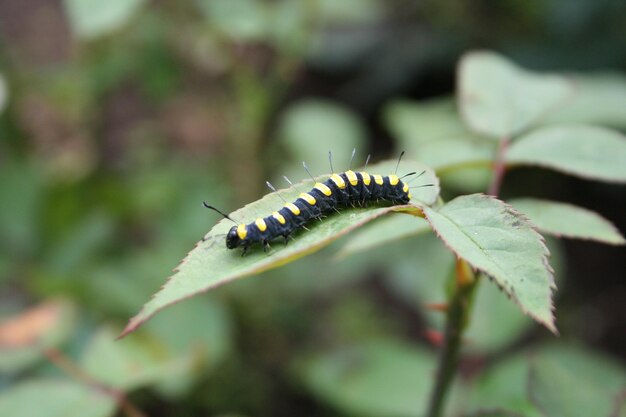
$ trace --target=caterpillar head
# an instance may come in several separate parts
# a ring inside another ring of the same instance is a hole
[[[229,231],[226,237],[226,245],[228,249],[234,249],[243,244],[243,240],[240,236],[239,232],[241,228],[241,224],[240,226],[233,226]],[[245,225],[243,229],[244,231],[244,239],[245,237]]]
[[[401,204],[409,204],[411,198],[410,194],[403,193],[405,194],[400,195],[398,199],[396,200]]]
[[[411,198],[411,193],[410,195],[408,184],[404,183],[401,180],[398,186],[394,187],[393,191],[394,195],[391,198],[401,204],[408,204]]]

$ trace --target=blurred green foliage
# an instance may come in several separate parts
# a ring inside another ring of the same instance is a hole
[[[430,234],[413,238],[413,253],[406,255],[406,240],[333,264],[338,247],[332,246],[317,255],[183,303],[164,312],[131,337],[113,342],[125,322],[161,285],[174,266],[217,220],[200,206],[203,200],[228,211],[262,196],[265,180],[283,175],[302,179],[301,160],[305,158],[315,175],[327,172],[327,149],[334,150],[337,166],[346,166],[352,147],[379,160],[400,148],[437,170],[451,194],[485,189],[490,171],[475,163],[491,159],[498,144],[470,132],[461,121],[451,96],[456,61],[469,48],[490,47],[531,69],[576,71],[577,98],[542,122],[588,122],[625,130],[626,4],[616,1],[523,0],[450,2],[399,0],[203,0],[176,2],[66,0],[0,1],[0,286],[0,416],[62,416],[163,415],[320,416],[419,415],[432,365],[433,330],[441,327],[441,315],[424,307],[444,300],[453,259]],[[622,364],[603,357],[602,349],[623,355],[626,348],[616,329],[622,329],[624,283],[607,278],[592,292],[568,273],[560,241],[550,242],[554,265],[566,290],[558,319],[566,340],[547,348],[529,320],[491,286],[481,286],[467,343],[468,358],[448,412],[457,415],[504,407],[526,417],[561,414],[565,395],[618,412],[624,404],[606,404],[613,387],[624,389]],[[624,192],[598,186],[584,196],[579,187],[559,178],[512,185],[506,193],[534,187],[538,195],[575,188],[573,200],[587,199],[592,208],[604,205],[624,231]],[[624,276],[614,261],[625,253],[582,247],[597,277]],[[595,346],[595,352],[564,346],[573,338]],[[466,167],[460,174],[445,170],[456,165]],[[571,403],[573,412],[582,412],[584,404]],[[602,250],[614,258],[597,258]],[[558,385],[562,390],[539,389]]]

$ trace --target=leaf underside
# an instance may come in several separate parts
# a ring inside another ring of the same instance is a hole
[[[302,231],[295,233],[294,241],[285,246],[282,242],[273,244],[269,254],[264,253],[260,246],[252,247],[248,255],[241,257],[241,250],[228,250],[225,246],[225,235],[234,224],[225,219],[216,224],[177,267],[175,273],[129,322],[120,337],[124,336],[133,331],[160,310],[179,301],[210,290],[228,282],[278,267],[318,250],[344,235],[374,219],[394,211],[399,211],[421,215],[421,207],[435,202],[439,193],[439,181],[432,170],[416,162],[402,161],[400,174],[413,171],[426,173],[409,185],[436,184],[432,186],[413,189],[411,204],[403,206],[390,206],[382,207],[374,204],[367,208],[351,208],[342,210],[340,214],[331,214],[322,221],[312,221],[307,224],[308,231]],[[230,214],[233,219],[244,222],[250,222],[259,217],[265,217],[283,205],[281,197],[276,193],[272,193]],[[280,195],[288,201],[295,200],[301,191],[310,189],[313,183],[310,179],[288,189],[279,191]],[[368,172],[384,175],[394,172],[397,161],[388,161],[368,167]],[[319,177],[322,182],[327,177]]]
[[[341,259],[357,253],[370,250],[408,237],[415,236],[431,231],[430,225],[422,218],[411,216],[397,216],[386,216],[356,231],[349,236],[341,249],[337,252],[337,258]]]
[[[510,206],[492,197],[479,194],[457,197],[437,211],[428,207],[424,207],[424,213],[435,231],[448,247],[474,267],[490,276],[501,289],[520,306],[523,312],[541,323],[553,332],[557,332],[554,322],[552,298],[552,290],[556,288],[554,282],[553,272],[548,263],[549,252],[540,234],[536,232],[529,221]]]

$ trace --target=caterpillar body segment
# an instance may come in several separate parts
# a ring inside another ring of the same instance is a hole
[[[313,219],[317,219],[340,208],[345,207],[363,206],[370,201],[387,201],[393,205],[406,204],[410,201],[411,197],[408,185],[395,175],[383,176],[349,170],[339,174],[333,174],[323,183],[315,183],[314,187],[307,193],[303,193],[292,203],[287,203],[279,210],[264,218],[259,218],[249,224],[238,224],[230,229],[226,238],[226,245],[228,249],[243,248],[242,257],[247,252],[249,247],[256,243],[262,244],[265,250],[269,249],[269,242],[281,236],[287,241],[290,235],[299,228],[304,228],[307,223]]]

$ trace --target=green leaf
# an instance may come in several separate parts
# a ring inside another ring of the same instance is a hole
[[[333,167],[348,167],[353,149],[357,150],[351,166],[357,166],[365,161],[364,150],[368,148],[366,142],[367,134],[363,122],[358,115],[347,108],[330,101],[318,99],[310,99],[298,102],[288,107],[282,115],[278,129],[277,136],[280,149],[276,148],[276,155],[284,154],[283,150],[287,151],[288,156],[281,159],[280,168],[275,170],[281,174],[273,180],[275,184],[284,183],[282,175],[292,178],[299,178],[306,174],[301,162],[305,160],[314,175],[329,171],[329,159],[328,152],[332,150]]]
[[[436,360],[432,353],[427,351],[395,342],[383,341],[366,343],[350,348],[345,348],[311,358],[303,369],[303,375],[306,384],[318,397],[350,415],[369,416],[420,416],[428,401]]]
[[[443,332],[445,315],[440,312],[429,309],[428,304],[444,303],[447,297],[446,289],[450,282],[450,276],[454,269],[454,255],[433,233],[417,236],[403,244],[403,249],[408,249],[412,256],[399,256],[390,258],[390,264],[387,268],[390,276],[389,284],[391,289],[408,304],[415,305],[423,314],[430,328]],[[473,303],[471,320],[464,336],[466,342],[462,348],[467,353],[480,355],[497,352],[514,345],[533,325],[533,321],[521,313],[518,307],[503,295],[494,284],[482,283],[478,286]],[[560,242],[556,240],[548,240],[551,256],[551,262],[558,272],[562,259]],[[367,255],[371,258],[379,256],[379,251]],[[391,248],[400,248],[397,242]]]
[[[16,163],[8,159],[2,166],[2,175],[0,175],[0,194],[12,197],[3,199],[0,214],[0,250],[10,259],[16,261],[34,256],[41,239],[39,225],[45,192],[43,177],[46,178],[39,166],[34,163]]]
[[[137,337],[115,342],[116,331],[109,327],[103,327],[93,337],[86,349],[81,360],[82,367],[92,376],[109,386],[125,390],[135,389],[144,386],[158,384],[166,384],[172,380],[190,381],[197,377],[206,375],[208,368],[215,365],[224,356],[230,344],[229,328],[224,311],[218,304],[208,302],[203,297],[176,306],[154,320]]]
[[[455,167],[448,170],[440,170],[438,174],[442,183],[443,188],[447,189],[457,195],[484,192],[488,187],[493,177],[493,169],[488,166],[481,167],[477,166],[475,167]]]
[[[454,101],[450,98],[445,98],[417,102],[405,101],[395,101],[385,107],[384,114],[385,124],[397,141],[400,148],[406,150],[409,157],[417,160],[433,168],[449,186],[467,192],[484,190],[491,177],[491,164],[495,156],[497,144],[492,140],[474,134],[465,127],[457,113]]]
[[[470,386],[468,402],[463,408],[468,411],[472,411],[471,416],[482,411],[493,410],[508,410],[524,417],[544,417],[529,400],[527,392],[527,382],[529,370],[527,355],[523,354],[507,358],[505,361],[496,363],[481,374]]]
[[[495,146],[491,143],[469,137],[464,138],[455,138],[443,139],[426,143],[421,146],[419,153],[420,161],[430,166],[438,172],[446,172],[464,167],[480,167],[489,166],[495,158]]]
[[[424,213],[439,237],[459,256],[476,268],[491,276],[499,287],[518,304],[524,313],[529,315],[556,334],[552,310],[551,293],[555,286],[551,268],[548,263],[549,252],[541,237],[527,220],[510,206],[494,198],[483,195],[475,194],[459,197],[449,202],[438,211],[424,206]]]
[[[439,329],[443,329],[445,316],[440,312],[427,309],[427,304],[446,302],[446,288],[450,275],[454,270],[454,254],[432,233],[414,237],[407,246],[411,256],[397,256],[389,267],[390,275],[389,284],[398,297],[422,310],[430,326]]]
[[[516,306],[503,296],[496,286],[481,282],[477,290],[473,304],[470,323],[464,335],[467,342],[465,350],[476,353],[495,352],[513,344],[533,323],[528,317],[523,315]]]
[[[300,161],[305,159],[311,164],[311,155],[323,158],[327,168],[327,153],[330,149],[336,157],[344,157],[349,158],[351,150],[355,148],[359,150],[365,148],[366,131],[362,121],[358,116],[347,108],[330,101],[318,99],[312,99],[299,102],[290,106],[282,116],[278,131],[278,136],[281,142],[298,162],[298,168],[302,173]]]
[[[456,105],[452,97],[420,101],[397,100],[386,105],[383,111],[384,124],[402,148],[410,154],[418,149],[421,144],[433,141],[472,136],[471,132],[465,127],[457,113]]]
[[[517,412],[504,409],[496,409],[498,410],[480,411],[475,413],[467,414],[462,415],[461,417],[528,417],[533,416],[528,414],[521,414]]]
[[[573,82],[574,93],[570,100],[561,108],[547,116],[545,122],[550,124],[563,123],[584,123],[604,125],[626,130],[626,76],[618,73],[605,73],[588,75],[577,74],[569,77]]]
[[[481,283],[476,292],[472,307],[471,320],[464,336],[467,341],[463,349],[470,354],[496,353],[516,345],[533,327],[533,322],[529,317],[522,314],[518,307],[507,298],[503,296],[497,287],[488,283]],[[554,279],[559,285],[559,278],[564,276],[558,273],[564,271],[565,256],[561,241],[551,238],[545,240],[550,252],[550,263],[557,272]]]
[[[73,30],[79,38],[89,39],[104,35],[112,32],[124,25],[138,12],[145,2],[145,0],[111,0],[107,1],[91,0],[64,0],[64,6],[69,18],[70,24]]]
[[[56,417],[78,416],[85,417],[105,417],[114,415],[116,406],[113,398],[100,391],[72,381],[48,378],[39,378],[25,381],[9,388],[0,393],[0,416]]]
[[[385,13],[385,8],[378,2],[374,0],[346,0],[339,2],[332,0],[321,0],[316,3],[314,11],[319,15],[316,17],[326,24],[339,26],[346,25],[355,25],[367,23],[371,23],[380,19]]]
[[[626,241],[613,224],[596,213],[590,210],[568,204],[531,198],[524,198],[509,201],[517,210],[524,214],[537,226],[540,231],[560,237],[564,237],[595,240],[599,242],[616,245],[624,245]]]
[[[499,139],[509,138],[533,126],[551,110],[553,110],[567,98],[572,92],[571,84],[563,77],[556,75],[542,75],[522,69],[501,55],[485,51],[467,53],[461,60],[458,71],[459,89],[458,99],[462,115],[470,128],[477,132]]]
[[[115,340],[117,333],[113,328],[107,326],[98,330],[88,344],[81,360],[81,367],[99,381],[109,386],[125,390],[129,390],[156,383],[164,379],[172,372],[178,372],[177,363],[168,363],[169,353],[154,335],[144,335],[128,339],[118,344]]]
[[[585,178],[601,180],[609,182],[626,182],[626,137],[617,131],[598,127],[582,125],[560,125],[540,128],[520,138],[512,144],[506,155],[506,162],[511,165],[537,165]]]
[[[626,373],[624,367],[617,362],[575,347],[561,345],[546,349],[533,359],[528,385],[530,398],[545,414],[554,417],[586,417],[591,416],[610,417],[613,411],[617,409],[617,401],[626,388]]]
[[[316,251],[364,224],[392,211],[405,211],[418,214],[422,211],[415,205],[384,207],[376,207],[372,205],[368,208],[357,208],[345,209],[339,214],[331,214],[322,222],[311,222],[306,226],[311,230],[296,234],[295,241],[286,246],[281,243],[275,244],[269,254],[265,254],[261,248],[255,246],[246,257],[240,257],[240,250],[227,250],[225,246],[225,235],[233,224],[225,219],[221,221],[202,239],[177,268],[176,272],[142,309],[139,314],[132,318],[121,336],[131,332],[161,309],[184,299],[204,292],[231,281],[272,269]],[[304,181],[294,188],[280,191],[281,196],[273,193],[232,213],[231,217],[243,222],[250,222],[254,219],[265,216],[283,205],[281,197],[290,200],[295,200],[302,189],[306,189],[312,187],[312,181]],[[439,190],[438,181],[432,170],[418,163],[403,162],[404,169],[419,172],[426,171],[422,177],[425,182],[436,184],[432,187],[424,187],[413,190],[413,203],[421,205],[434,203],[438,196]],[[394,172],[397,161],[389,161],[368,167],[370,172],[377,173]]]
[[[390,215],[379,219],[369,224],[354,232],[347,238],[346,243],[336,255],[341,258],[372,249],[398,240],[428,232],[431,230],[430,225],[422,218],[413,216],[399,215]]]
[[[244,42],[249,41],[259,41],[265,39],[271,24],[271,17],[270,10],[264,2],[260,2],[256,0],[231,0],[227,1],[215,0],[196,0],[199,7],[210,21],[213,27],[235,40]]]

